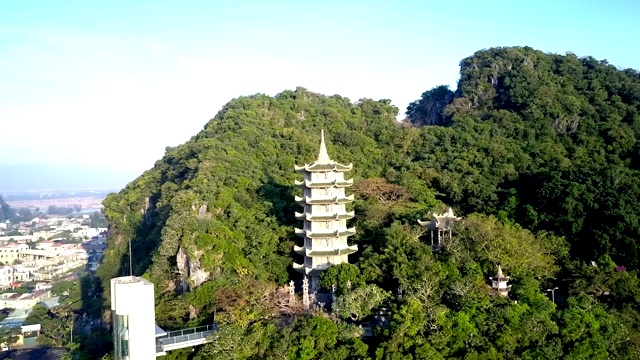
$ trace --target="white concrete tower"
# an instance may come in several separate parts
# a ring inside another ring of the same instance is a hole
[[[114,360],[150,360],[156,358],[156,336],[154,290],[154,284],[140,277],[128,276],[111,279],[111,308],[113,315],[113,328]]]
[[[346,204],[353,201],[353,195],[346,196],[345,189],[353,184],[353,179],[344,180],[344,172],[352,170],[352,164],[342,165],[330,159],[327,152],[324,139],[324,134],[322,130],[320,149],[316,162],[302,166],[295,166],[295,171],[303,173],[304,181],[295,181],[295,185],[303,188],[303,197],[295,196],[295,201],[304,207],[302,213],[295,212],[296,219],[303,220],[303,229],[295,229],[296,234],[304,239],[303,246],[295,246],[294,251],[304,256],[304,264],[294,263],[294,268],[306,275],[309,279],[310,290],[315,290],[319,288],[318,277],[321,272],[330,266],[348,262],[348,255],[357,252],[357,246],[348,246],[348,237],[355,234],[355,228],[347,228],[347,220],[354,217],[354,212],[346,212]]]

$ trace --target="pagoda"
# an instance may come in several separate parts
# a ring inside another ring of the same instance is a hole
[[[492,288],[495,294],[499,294],[505,297],[508,297],[508,294],[511,289],[511,285],[508,285],[509,278],[508,276],[504,276],[502,271],[501,266],[498,266],[498,271],[496,276],[489,279],[492,281]]]
[[[442,214],[438,214],[434,213],[431,218],[431,220],[423,221],[418,220],[418,223],[426,229],[430,231],[431,245],[436,251],[439,251],[447,239],[451,239],[452,235],[451,229],[454,222],[461,220],[461,217],[456,217],[453,212],[453,210],[449,207],[448,211]]]
[[[353,185],[353,179],[345,180],[344,173],[352,169],[352,164],[342,165],[330,159],[327,152],[322,130],[319,154],[315,162],[301,166],[295,166],[295,171],[303,173],[304,177],[303,181],[295,181],[295,185],[302,188],[303,192],[302,197],[295,196],[295,201],[303,207],[303,212],[294,214],[296,218],[303,221],[302,229],[295,229],[296,235],[303,238],[303,246],[295,246],[294,251],[303,256],[304,260],[303,264],[294,263],[294,268],[304,274],[309,280],[309,288],[314,291],[319,289],[318,279],[321,272],[331,266],[348,262],[348,255],[355,253],[357,249],[356,245],[348,246],[348,237],[355,234],[355,228],[347,228],[347,220],[354,217],[354,212],[346,212],[346,204],[353,202],[353,195],[345,196],[345,188]]]

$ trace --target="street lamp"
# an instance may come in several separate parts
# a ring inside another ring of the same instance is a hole
[[[550,292],[551,292],[552,296],[552,302],[555,303],[555,296],[554,292],[559,288],[557,287],[556,287],[552,289],[548,289],[545,291]]]

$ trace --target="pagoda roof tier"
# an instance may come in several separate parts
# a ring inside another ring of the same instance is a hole
[[[353,164],[343,165],[333,161],[325,163],[321,163],[315,162],[311,164],[306,164],[303,166],[294,165],[295,172],[326,172],[330,171],[343,172],[347,172],[352,170]]]
[[[293,265],[294,270],[295,270],[307,275],[319,275],[327,268],[312,268],[306,267],[302,264],[299,264],[294,262]]]
[[[295,216],[297,220],[318,221],[343,220],[352,219],[355,215],[353,211],[344,213],[326,214],[315,214],[301,213],[295,212]]]
[[[297,236],[311,238],[329,238],[336,237],[351,236],[355,234],[356,232],[355,228],[351,228],[342,230],[338,230],[329,232],[313,232],[309,230],[304,230],[295,228],[295,233]]]
[[[353,179],[349,179],[347,180],[342,180],[340,181],[336,180],[330,181],[326,181],[312,180],[314,181],[307,180],[301,181],[295,180],[295,185],[300,187],[315,188],[336,187],[340,188],[352,186],[353,184]]]
[[[309,205],[318,204],[344,204],[352,202],[354,199],[354,194],[348,196],[342,197],[310,197],[306,196],[303,198],[295,195],[295,201],[301,205],[306,204],[311,204]]]
[[[442,214],[438,214],[434,213],[431,220],[424,221],[418,220],[418,222],[421,226],[425,227],[430,230],[441,229],[450,230],[453,223],[461,220],[461,217],[454,216],[453,210],[449,207],[448,211]]]
[[[342,249],[326,250],[322,251],[309,249],[304,247],[295,246],[294,249],[295,252],[301,255],[304,255],[308,257],[320,256],[321,257],[332,256],[345,255],[349,255],[355,253],[358,249],[358,245],[352,245]]]

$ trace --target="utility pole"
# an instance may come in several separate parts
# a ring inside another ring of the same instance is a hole
[[[130,274],[131,278],[133,276],[132,259],[132,251],[131,242],[131,238],[129,238],[129,256]]]

